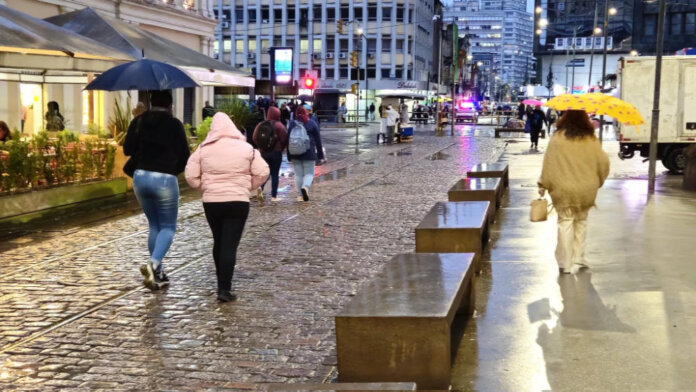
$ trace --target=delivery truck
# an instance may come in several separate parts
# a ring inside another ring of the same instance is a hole
[[[665,56],[662,60],[658,144],[657,157],[667,169],[674,173],[683,173],[686,163],[684,148],[696,142],[696,56]],[[642,115],[645,121],[641,126],[620,125],[619,132],[620,149],[619,158],[624,159],[631,159],[637,154],[641,157],[647,158],[649,154],[654,89],[655,57],[626,57],[620,60],[618,75],[621,99],[634,105]]]

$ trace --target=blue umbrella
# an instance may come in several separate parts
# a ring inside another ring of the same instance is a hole
[[[99,76],[86,86],[85,90],[120,91],[127,90],[167,90],[177,88],[198,87],[198,84],[185,73],[176,67],[169,64],[148,59],[142,59],[117,66],[106,71]]]

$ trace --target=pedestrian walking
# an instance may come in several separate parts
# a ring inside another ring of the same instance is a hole
[[[270,107],[268,113],[267,120],[259,124],[254,130],[253,137],[255,143],[261,153],[262,157],[270,167],[271,189],[271,201],[275,202],[279,201],[278,195],[279,175],[282,162],[282,153],[287,145],[287,131],[281,120],[281,110],[275,107]],[[260,202],[264,201],[263,189],[266,183],[265,181],[257,191],[257,197]]]
[[[291,124],[288,130],[288,161],[292,162],[295,175],[296,186],[298,194],[297,200],[306,202],[309,201],[309,190],[313,181],[316,161],[324,161],[324,154],[318,125],[314,121],[310,119],[305,108],[298,107],[295,114],[296,119]]]
[[[541,105],[537,105],[530,115],[528,115],[528,121],[530,125],[530,132],[531,146],[530,148],[534,149],[538,149],[538,145],[539,135],[545,125],[549,123],[544,113],[541,109]]]
[[[519,120],[523,120],[524,117],[526,113],[526,108],[524,104],[525,103],[520,102],[517,108],[517,115]],[[500,108],[499,109],[500,111]]]
[[[124,154],[131,157],[123,171],[132,176],[134,193],[147,218],[149,227],[148,244],[150,259],[139,267],[144,279],[143,284],[152,290],[157,290],[169,284],[169,279],[165,273],[162,263],[164,257],[171,245],[175,234],[178,210],[179,190],[177,175],[184,171],[190,153],[183,124],[171,115],[172,97],[168,91],[155,91],[150,96],[152,108],[131,121],[123,146]]]
[[[558,240],[555,254],[560,274],[569,274],[574,264],[583,269],[589,267],[585,258],[585,246],[588,210],[594,206],[597,193],[609,174],[609,158],[602,148],[594,133],[594,129],[585,111],[579,110],[568,110],[558,121],[557,130],[550,139],[544,158],[541,176],[538,182],[540,197],[548,191],[558,215]]]
[[[397,122],[400,116],[399,113],[394,110],[390,104],[385,112],[386,120],[386,144],[392,144],[394,139],[395,129]]]
[[[215,263],[217,279],[217,299],[222,302],[236,301],[237,297],[231,286],[237,258],[237,251],[249,212],[249,193],[263,184],[269,176],[269,167],[258,151],[246,142],[246,138],[225,113],[216,113],[213,117],[210,130],[206,138],[190,158],[186,167],[185,175],[188,183],[192,188],[201,189],[205,215],[213,236],[213,258]]]
[[[213,116],[216,112],[215,108],[211,105],[210,105],[209,101],[205,101],[205,105],[202,109],[202,119],[205,120],[205,119]]]
[[[370,116],[370,120],[373,121],[375,120],[375,107],[374,102],[370,104],[369,109]]]
[[[344,101],[338,109],[339,123],[345,123],[346,121],[347,107],[346,109],[345,103]]]

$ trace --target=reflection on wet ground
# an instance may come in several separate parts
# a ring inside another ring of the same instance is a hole
[[[391,152],[387,155],[394,156],[411,156],[412,154],[412,153],[411,149],[404,149],[406,150],[402,150]]]
[[[442,160],[446,159],[450,157],[451,156],[447,154],[442,152],[438,152],[434,154],[427,157],[425,158],[428,160],[434,161],[438,160]]]
[[[346,167],[340,169],[329,172],[315,177],[314,180],[315,183],[342,179],[348,176],[350,172],[350,167]]]

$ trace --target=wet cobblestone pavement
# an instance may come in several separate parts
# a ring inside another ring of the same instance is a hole
[[[68,231],[39,241],[15,241],[17,245],[0,253],[0,390],[47,390],[67,388],[78,390],[114,389],[161,390],[230,390],[253,389],[266,382],[321,382],[335,377],[335,345],[333,317],[342,304],[395,253],[413,251],[414,228],[435,202],[443,199],[450,186],[474,163],[498,160],[505,142],[491,137],[492,132],[462,128],[456,137],[435,137],[427,127],[417,131],[414,143],[380,147],[373,146],[375,128],[361,131],[360,155],[353,154],[353,130],[325,130],[322,135],[327,141],[330,163],[318,168],[310,204],[295,203],[294,178],[281,178],[282,202],[275,204],[253,204],[240,249],[234,283],[240,299],[234,303],[221,305],[216,302],[211,236],[199,200],[186,201],[180,206],[178,234],[164,264],[172,279],[171,288],[155,294],[141,288],[137,267],[146,257],[146,221],[141,214]]]

